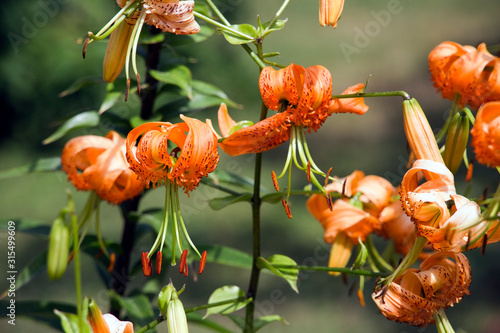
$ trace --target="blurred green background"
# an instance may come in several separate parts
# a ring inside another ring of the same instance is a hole
[[[343,14],[337,29],[321,28],[318,23],[318,1],[293,0],[281,16],[288,19],[285,29],[268,37],[264,44],[264,52],[280,52],[281,56],[272,60],[283,64],[296,63],[306,67],[320,63],[332,72],[334,93],[340,93],[350,85],[370,79],[368,91],[405,90],[419,100],[436,132],[442,125],[451,103],[440,98],[433,88],[427,68],[427,54],[440,42],[447,40],[477,46],[481,41],[491,45],[500,43],[499,2],[494,0],[346,1]],[[40,157],[58,156],[68,137],[46,146],[40,142],[53,132],[62,119],[86,110],[98,110],[104,95],[105,85],[92,85],[64,99],[57,95],[80,77],[101,77],[105,42],[96,42],[89,47],[85,61],[81,56],[81,41],[89,30],[96,31],[116,12],[117,7],[112,0],[90,0],[83,2],[68,0],[11,1],[3,1],[1,27],[3,34],[0,55],[2,117],[0,136],[0,171],[31,162]],[[339,278],[309,272],[300,274],[299,294],[295,294],[284,282],[270,275],[262,276],[256,311],[263,315],[280,314],[291,324],[272,323],[261,332],[303,332],[309,330],[324,332],[434,332],[436,327],[416,328],[386,320],[370,300],[372,280],[365,285],[366,308],[361,307],[354,295],[348,295],[349,287],[357,278],[349,277],[347,286]],[[400,98],[366,99],[371,111],[364,115],[333,115],[318,132],[306,136],[315,160],[324,170],[333,165],[335,175],[344,176],[356,169],[385,177],[396,186],[404,173],[407,157]],[[202,43],[183,48],[179,51],[195,59],[190,67],[194,78],[216,84],[244,109],[229,109],[233,118],[257,120],[261,102],[257,83],[259,70],[240,47],[229,45],[219,33]],[[304,209],[304,198],[294,197],[291,202],[294,219],[288,221],[280,205],[264,205],[262,251],[264,256],[279,253],[290,256],[299,264],[326,264],[328,247],[322,242],[322,228]],[[496,281],[500,273],[498,263],[499,245],[488,246],[485,257],[476,250],[466,253],[471,262],[473,279],[471,293],[447,313],[455,329],[470,332],[500,332],[500,289]],[[66,201],[65,189],[70,188],[65,175],[60,172],[0,180],[0,218],[1,222],[20,217],[44,221],[49,225]],[[242,202],[216,213],[207,206],[207,199],[220,194],[202,185],[182,206],[195,244],[219,243],[247,251],[251,249],[250,207]],[[226,284],[235,284],[246,290],[250,272],[211,265],[197,282],[172,274],[177,287],[186,282],[186,292],[181,297],[186,307],[205,303],[213,289]],[[52,283],[43,273],[34,281],[17,291],[15,300],[38,300],[74,302],[72,265],[63,279]],[[225,0],[216,2],[231,22],[256,24],[257,14],[264,21],[269,21],[282,2],[258,0]],[[457,174],[458,191],[478,196],[487,185],[493,191],[500,177],[492,170],[476,164],[475,177],[471,184],[463,185],[464,169]],[[17,233],[16,265],[20,268],[48,245],[45,238]],[[85,258],[84,294],[94,297],[105,311],[109,300],[90,258]],[[104,205],[101,214],[104,236],[119,242],[121,230],[118,208]],[[270,171],[281,171],[287,150],[286,145],[264,154],[264,185],[271,189]],[[15,327],[8,324],[1,308],[0,332],[54,332],[50,328],[18,316]],[[230,159],[223,155],[219,168],[251,176],[253,156],[242,156]],[[163,191],[153,191],[145,196],[140,209],[163,206]],[[6,272],[6,234],[0,233],[0,272]],[[84,204],[88,193],[76,193],[72,188],[78,208]],[[199,119],[214,118],[216,108],[196,114]],[[296,188],[305,185],[304,176],[294,169]],[[131,283],[131,288],[145,283],[147,279],[139,275]],[[133,101],[120,107],[131,113],[137,106]],[[147,250],[151,243],[145,241],[134,255]],[[353,54],[346,54],[341,46],[357,48]],[[194,324],[189,326],[192,332],[207,332]],[[104,135],[103,129],[95,129],[90,134]],[[0,290],[6,290],[5,278],[0,280]],[[391,8],[397,8],[397,13],[383,16]],[[167,331],[164,323],[158,327],[158,332]],[[221,317],[223,323],[236,327],[226,319]]]

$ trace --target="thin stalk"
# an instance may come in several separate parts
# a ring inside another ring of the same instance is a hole
[[[254,176],[254,184],[252,202],[252,225],[253,255],[252,268],[249,285],[247,292],[247,298],[251,298],[252,300],[246,307],[244,332],[249,333],[254,333],[254,319],[255,303],[260,273],[260,269],[257,264],[258,259],[260,256],[261,237],[260,232],[260,219],[261,205],[260,190],[262,161],[262,153],[258,153],[256,156]],[[260,119],[261,120],[265,119],[267,115],[267,108],[264,103],[262,103]]]
[[[354,275],[373,277],[385,277],[389,275],[386,273],[376,272],[358,269],[342,268],[322,266],[318,266],[296,265],[274,265],[274,267],[284,269],[296,269],[306,271],[330,272],[336,272]]]
[[[231,28],[228,25],[222,24],[202,14],[195,11],[193,11],[193,15],[198,18],[203,20],[221,29],[231,33],[235,35],[246,39],[250,42],[254,41],[254,38],[238,31]]]
[[[363,93],[347,94],[341,95],[332,95],[332,99],[351,98],[372,97],[394,97],[398,96],[403,97],[403,99],[407,100],[411,99],[410,95],[404,91],[387,91],[389,92],[385,92]]]
[[[290,0],[285,0],[280,8],[279,8],[274,17],[261,35],[265,36],[270,27],[275,23],[286,7],[288,5],[289,1]]]
[[[228,21],[214,4],[211,0],[206,0],[206,1],[208,5],[211,9],[224,24],[228,26],[230,25],[229,21]]]

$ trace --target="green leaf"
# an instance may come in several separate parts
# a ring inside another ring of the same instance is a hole
[[[202,183],[206,184],[206,185],[215,187],[219,186],[230,185],[236,186],[246,190],[253,190],[253,181],[251,178],[247,177],[220,169],[221,170],[217,169],[208,175],[208,177],[202,179]]]
[[[139,114],[130,118],[130,125],[134,128],[146,123],[156,121],[160,121],[162,117],[161,115],[155,115],[149,119],[147,120],[142,119]]]
[[[278,268],[274,265],[297,265],[294,260],[284,255],[276,254],[277,255],[272,255],[266,258],[260,257],[257,260],[257,266],[262,269],[267,269],[279,277],[285,279],[293,290],[298,293],[297,282],[299,270],[295,268]]]
[[[234,45],[246,44],[247,43],[252,42],[259,37],[257,31],[255,27],[249,24],[242,24],[238,25],[232,25],[228,27],[233,30],[241,33],[247,37],[225,30],[226,29],[220,29],[224,36],[228,42]]]
[[[123,93],[123,90],[116,90],[115,88],[115,84],[113,83],[109,83],[108,82],[106,95],[103,102],[100,107],[98,111],[99,115],[110,109],[111,107],[115,105],[118,100]]]
[[[273,204],[275,204],[281,202],[282,197],[283,199],[284,194],[280,192],[273,192],[275,193],[270,193],[265,195],[261,197],[261,202],[267,202]]]
[[[148,73],[157,80],[161,82],[178,86],[189,99],[193,99],[192,84],[192,77],[191,72],[189,68],[183,65],[178,65],[166,71],[162,71],[152,70]]]
[[[245,194],[237,195],[230,195],[225,197],[212,199],[208,202],[210,207],[214,210],[219,210],[228,206],[235,203],[242,202],[250,202],[252,197],[252,193],[243,193]]]
[[[214,263],[240,268],[251,269],[252,265],[252,256],[246,253],[236,249],[224,246],[216,245],[210,245],[206,246],[200,246],[200,249],[207,250],[207,256],[206,261],[210,263]]]
[[[142,326],[146,325],[150,322],[155,319],[155,316],[151,304],[147,296],[141,294],[129,297],[123,297],[114,292],[110,293],[111,298],[115,299],[126,312],[132,322],[137,325]]]
[[[268,25],[272,22],[270,21],[265,23],[261,25],[259,23],[259,34],[263,34],[262,37],[264,37],[271,33],[271,32],[276,31],[283,29],[284,26],[287,21],[287,19],[283,19],[285,20],[277,20],[270,26]],[[268,28],[267,30],[266,32],[266,28]],[[265,34],[264,32],[265,30]]]
[[[86,111],[88,112],[83,112],[69,119],[65,122],[50,136],[43,141],[43,144],[48,144],[53,142],[59,139],[70,132],[76,129],[84,128],[99,125],[99,114],[95,111]]]
[[[80,319],[76,314],[70,313],[62,312],[56,309],[55,308],[54,313],[60,318],[62,327],[65,333],[91,333],[92,331],[91,327],[87,320]]]
[[[47,172],[57,171],[61,169],[61,157],[51,157],[49,158],[40,158],[36,160],[29,164],[12,168],[7,170],[0,171],[0,179],[4,179],[22,176],[32,173]]]
[[[218,303],[219,302],[226,301],[243,297],[246,295],[244,290],[234,285],[224,286],[217,289],[212,293],[208,300],[208,304]],[[225,315],[231,313],[240,309],[246,306],[252,299],[247,299],[243,301],[236,301],[229,304],[212,307],[207,309],[206,315],[203,317],[205,318],[213,314],[220,314]]]
[[[103,79],[99,79],[94,76],[90,77],[86,77],[80,78],[74,82],[57,96],[61,98],[72,94],[78,91],[84,87],[88,85],[99,84],[103,83],[105,81]]]
[[[197,80],[192,80],[192,84],[195,95],[202,95],[206,96],[215,97],[215,99],[219,101],[217,105],[220,105],[220,103],[225,103],[228,107],[241,108],[243,107],[230,99],[221,89],[214,85],[203,81]]]
[[[268,324],[269,324],[276,321],[280,321],[285,324],[288,325],[289,323],[282,317],[278,315],[269,315],[267,316],[263,316],[258,318],[254,320],[254,327],[253,332],[257,332],[260,329]],[[244,330],[245,324],[245,318],[238,316],[232,315],[228,315],[229,318],[239,327],[243,330]]]
[[[358,237],[359,245],[359,252],[351,268],[351,269],[355,269],[361,267],[366,261],[368,256],[368,252],[367,248],[363,243],[361,240],[361,237]]]

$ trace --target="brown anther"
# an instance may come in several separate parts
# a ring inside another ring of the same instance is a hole
[[[141,84],[140,83],[140,75],[138,72],[136,75],[137,85],[136,90],[137,88],[137,92],[140,96],[140,90],[141,92],[140,88]]]
[[[155,266],[156,270],[156,274],[159,275],[161,271],[162,261],[162,252],[160,251],[158,251],[156,255],[156,264]]]
[[[273,185],[275,189],[275,190],[279,192],[279,185],[277,179],[277,177],[274,171],[273,170],[271,174],[272,178]]]
[[[327,204],[331,212],[332,210],[333,212],[333,204],[331,196],[331,194],[329,191],[326,197],[327,203]]]
[[[326,187],[328,183],[329,179],[331,173],[333,168],[331,166],[325,175],[325,180],[324,187]]]
[[[468,167],[465,179],[466,182],[468,182],[472,179],[473,173],[473,165],[474,161],[472,158],[469,162],[469,167]]]
[[[130,78],[127,78],[126,85],[125,99],[125,103],[128,99],[129,93],[131,83]]]
[[[110,262],[107,269],[108,272],[112,272],[113,269],[115,264],[116,258],[115,253],[111,253],[110,256]]]
[[[152,274],[152,269],[150,260],[148,257],[148,252],[142,252],[141,257],[142,266],[143,270],[144,276],[148,277],[149,276]]]
[[[487,235],[486,232],[483,236],[483,241],[481,251],[481,255],[484,256],[485,254],[487,242]]]
[[[204,251],[202,254],[200,261],[200,264],[198,274],[202,274],[202,273],[204,270],[206,262],[207,252],[208,251]]]
[[[100,250],[98,252],[95,256],[96,259],[100,259],[102,257],[103,253],[102,249],[98,249]]]
[[[344,198],[345,196],[345,188],[346,190],[347,179],[345,179],[342,185],[342,189],[341,198]]]
[[[290,208],[286,200],[285,199],[281,199],[282,204],[285,210],[286,214],[289,219],[292,219],[292,216]]]
[[[310,176],[311,169],[311,165],[309,161],[308,161],[306,173],[308,182],[310,183],[311,181],[311,174]]]
[[[82,53],[83,59],[85,59],[86,55],[86,51],[87,47],[91,40],[88,36],[85,41],[83,46]]]
[[[68,264],[71,262],[74,256],[74,251],[71,251],[68,258]]]
[[[187,257],[188,251],[186,248],[181,255],[179,267],[179,270],[180,274],[184,274],[184,271],[188,269],[186,268],[187,264]]]

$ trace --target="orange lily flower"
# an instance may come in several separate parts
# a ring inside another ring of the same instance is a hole
[[[237,124],[228,116],[226,106],[219,107],[219,125],[224,137],[219,143],[220,147],[228,154],[233,156],[249,153],[260,153],[276,147],[289,140],[290,144],[288,157],[282,172],[279,176],[273,176],[273,181],[277,186],[277,179],[284,176],[286,172],[291,172],[291,163],[295,163],[297,167],[307,173],[308,180],[325,194],[324,186],[320,184],[316,177],[318,175],[328,178],[326,174],[318,168],[312,159],[305,138],[305,131],[318,130],[327,118],[333,113],[348,112],[359,114],[365,113],[368,109],[361,97],[332,100],[332,81],[330,72],[322,66],[317,65],[306,68],[293,64],[277,71],[271,67],[267,67],[262,70],[259,80],[259,87],[263,101],[267,108],[278,112],[277,113],[253,125],[229,132],[228,129]],[[347,89],[342,95],[361,92],[364,88],[364,84],[358,84]],[[287,200],[282,199],[288,218],[292,217],[287,203],[291,187],[289,183],[287,195]]]
[[[496,101],[483,104],[478,110],[474,126],[471,131],[472,139],[472,145],[475,150],[476,158],[479,163],[494,167],[500,167],[500,102]]]
[[[162,254],[169,219],[172,219],[174,223],[172,235],[172,265],[175,265],[175,244],[183,251],[180,238],[178,238],[179,230],[183,231],[185,238],[198,255],[201,256],[188,235],[180,210],[178,188],[182,187],[187,194],[198,186],[201,178],[206,176],[216,168],[219,158],[217,147],[217,138],[210,126],[198,120],[181,115],[182,123],[174,124],[166,122],[157,122],[145,123],[130,131],[127,137],[127,158],[130,164],[130,168],[136,172],[141,180],[148,184],[152,182],[154,187],[158,184],[165,183],[166,190],[165,213],[160,232],[150,251],[143,253],[141,258],[144,275],[149,276],[152,270],[150,260],[155,251],[159,248],[156,263],[156,271],[158,275],[161,270]],[[176,147],[169,147],[169,143]]]
[[[279,112],[251,126],[243,128],[227,136],[229,125],[234,126],[235,122],[227,114],[227,108],[222,106],[219,110],[219,125],[221,129],[226,127],[226,133],[223,133],[224,140],[220,143],[220,147],[228,154],[232,156],[249,153],[260,153],[276,147],[289,140],[291,126],[305,127],[308,131],[317,130],[332,113],[348,113],[364,114],[368,109],[361,98],[339,99],[331,100],[332,88],[332,82],[331,75],[327,69],[318,65],[307,68],[298,65],[292,64],[283,69],[276,70],[271,67],[267,67],[262,70],[259,81],[259,86],[264,103],[271,110]],[[342,95],[360,92],[364,88],[364,84],[357,84],[344,91]]]
[[[404,255],[408,254],[417,239],[417,234],[415,225],[402,208],[402,203],[400,199],[394,201],[385,207],[383,209],[380,213],[379,218],[381,225],[381,229],[380,233],[383,237],[391,239],[393,241],[396,251]],[[422,260],[428,257],[432,249],[427,246],[427,251],[421,253],[419,257]],[[399,195],[399,189],[395,189],[392,196]]]
[[[474,202],[462,196],[456,194],[454,185],[453,174],[442,164],[437,162],[425,160],[417,160],[409,171],[404,176],[401,187],[401,199],[406,213],[411,217],[417,228],[418,235],[426,237],[435,249],[441,251],[452,251],[457,252],[481,246],[484,241],[483,236],[486,231],[491,232],[496,231],[489,222],[483,220],[479,206]],[[419,172],[424,170],[429,174],[433,175],[433,178],[419,185]],[[487,242],[495,242],[498,235]]]
[[[143,182],[139,180],[134,172],[130,168],[125,156],[126,151],[125,140],[117,132],[111,131],[104,137],[89,135],[74,138],[67,143],[64,148],[61,156],[62,170],[68,174],[68,178],[75,186],[78,190],[95,190],[101,198],[111,203],[118,204],[139,195],[143,190],[145,186]]]
[[[382,291],[377,290],[372,294],[372,298],[386,318],[399,322],[403,322],[418,326],[425,326],[435,321],[435,316],[439,315],[439,311],[459,302],[463,296],[469,294],[469,287],[471,280],[470,264],[464,254],[451,252],[439,252],[432,255],[420,264],[420,270],[411,268],[406,270],[403,274],[396,278],[390,286]]]
[[[93,333],[134,333],[133,324],[129,321],[121,321],[111,314],[102,314],[96,303],[91,299],[89,306],[88,316],[88,320],[91,326]]]
[[[344,4],[344,0],[320,0],[319,9],[319,19],[320,25],[324,27],[324,26],[328,25],[336,28],[339,19],[342,13]]]
[[[492,55],[488,52],[484,43],[480,44],[477,49],[471,46],[465,46],[452,42],[443,42],[431,51],[429,55],[429,66],[432,78],[437,89],[441,91],[443,98],[454,99],[456,94],[461,95],[458,104],[462,107],[468,104],[476,110],[483,103],[500,99],[500,59]]]
[[[216,168],[219,158],[217,147],[217,139],[211,128],[206,124],[196,119],[181,115],[182,123],[174,124],[163,122],[152,122],[143,124],[130,131],[127,137],[127,158],[130,164],[130,168],[135,171],[140,179],[147,183],[153,183],[153,187],[158,183],[169,181],[184,189],[186,193],[197,187],[202,177],[205,177]],[[168,142],[172,143],[178,147],[168,151]],[[170,156],[176,153],[176,149],[181,149],[178,157]]]
[[[329,267],[345,267],[350,258],[353,246],[358,245],[360,240],[364,242],[369,234],[380,229],[379,214],[390,202],[393,190],[392,185],[386,180],[377,176],[366,176],[362,171],[355,171],[345,179],[338,179],[326,186],[325,190],[329,193],[343,193],[342,199],[337,199],[331,207],[324,195],[313,194],[307,201],[306,205],[311,215],[319,221],[325,230],[324,237],[325,242],[333,244],[330,254]],[[358,200],[362,207],[353,206],[350,202],[359,193]],[[330,274],[337,275],[335,272]]]

